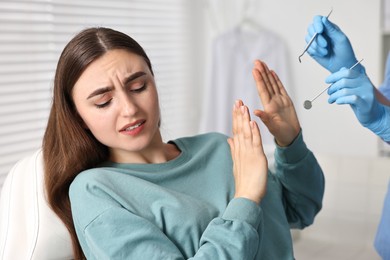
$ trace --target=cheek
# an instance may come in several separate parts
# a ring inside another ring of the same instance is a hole
[[[151,94],[151,99],[153,102],[151,103],[155,104],[156,107],[159,107],[159,96],[156,88],[155,85]]]
[[[160,119],[160,111],[159,102],[157,94],[152,98],[154,98],[153,102],[154,101],[153,103],[152,101],[153,107],[152,109],[155,116],[156,117],[157,117],[159,121]]]
[[[113,140],[112,136],[113,130],[111,121],[108,120],[111,118],[93,117],[95,118],[90,118],[86,120],[85,121],[87,127],[94,137],[101,143],[105,145],[109,145],[111,139],[112,140]]]
[[[92,111],[80,111],[80,115],[82,120],[83,120],[85,127],[91,131],[94,136],[98,139],[102,134],[102,133],[106,132],[110,125],[112,118],[109,114],[110,113],[95,113]]]

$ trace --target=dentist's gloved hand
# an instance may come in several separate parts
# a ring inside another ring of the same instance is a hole
[[[384,75],[384,79],[382,83],[378,88],[380,91],[386,98],[390,100],[390,51],[387,55],[386,63],[385,68]]]
[[[305,38],[306,43],[308,43],[314,34],[319,33],[309,48],[307,52],[312,57],[322,66],[332,73],[338,71],[343,67],[349,68],[357,62],[352,46],[348,38],[340,29],[337,25],[329,21],[327,17],[323,16],[315,16],[312,24],[309,25],[307,34]],[[354,68],[362,72],[365,72],[364,67],[360,64]]]
[[[357,118],[362,125],[370,130],[387,142],[390,142],[390,107],[382,105],[376,98],[375,95],[374,87],[366,74],[355,70],[356,69],[350,70],[343,67],[341,70],[332,74],[326,78],[326,83],[332,83],[328,90],[329,97],[328,101],[329,103],[344,104],[349,104],[351,107]]]

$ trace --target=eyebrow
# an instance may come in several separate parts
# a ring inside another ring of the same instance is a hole
[[[92,97],[106,93],[113,90],[115,88],[108,86],[106,87],[100,88],[93,91],[87,98],[88,99],[92,98]],[[131,75],[125,79],[124,84],[125,85],[130,82],[137,78],[141,77],[142,76],[146,75],[146,73],[141,71],[139,72],[137,72]]]
[[[92,97],[106,93],[114,89],[112,88],[114,87],[102,87],[104,88],[100,88],[93,91],[87,98],[88,99],[92,98]]]
[[[146,73],[142,71],[138,71],[140,72],[137,72],[131,75],[125,79],[124,83],[125,85],[130,82],[137,78],[141,77],[142,76],[146,75]]]

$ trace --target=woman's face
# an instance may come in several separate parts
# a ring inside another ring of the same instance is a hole
[[[131,155],[147,152],[150,148],[162,141],[159,130],[160,113],[157,93],[153,75],[142,57],[124,50],[111,50],[89,65],[75,84],[72,94],[77,110],[85,125],[100,142],[108,147],[110,151],[110,159],[116,162],[126,162],[123,160],[131,159]]]

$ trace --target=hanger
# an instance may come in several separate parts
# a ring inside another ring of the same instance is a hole
[[[204,7],[206,8],[206,12],[208,13],[212,29],[218,34],[227,29],[232,28],[236,28],[241,31],[250,32],[258,32],[264,30],[257,21],[253,17],[250,12],[254,7],[254,0],[237,0],[233,3],[225,0],[203,0]],[[233,4],[239,4],[236,9],[241,12],[234,17],[236,21],[232,24],[228,25],[232,18],[227,12],[226,5],[228,4],[232,5],[228,7],[234,8],[237,7]]]
[[[210,21],[212,27],[217,33],[218,35],[221,31],[221,27],[218,21],[218,13],[216,9],[215,10],[215,5],[211,4],[210,1],[212,0],[203,0],[204,6],[209,15]]]
[[[262,30],[264,30],[263,29],[257,21],[250,15],[249,11],[253,9],[253,1],[249,0],[244,0],[242,1],[243,7],[241,10],[241,19],[238,25],[238,28],[243,31],[252,32],[256,32],[256,33]]]

